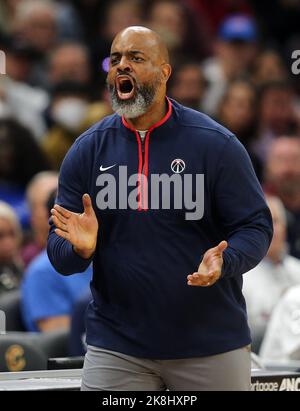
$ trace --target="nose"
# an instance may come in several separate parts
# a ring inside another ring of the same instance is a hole
[[[122,57],[119,63],[118,68],[117,67],[118,72],[131,72],[132,70],[129,60],[125,57],[127,56],[122,56]]]

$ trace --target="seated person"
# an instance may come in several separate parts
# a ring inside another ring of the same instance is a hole
[[[7,203],[0,201],[0,295],[5,292],[18,288],[21,280],[23,269],[20,257],[20,247],[22,236],[20,224],[14,211]]]
[[[24,323],[28,331],[52,331],[63,328],[68,329],[70,326],[72,308],[74,303],[80,296],[85,289],[88,289],[92,274],[92,270],[91,265],[85,272],[68,276],[61,276],[52,266],[45,249],[31,263],[25,272],[21,288],[22,296],[22,302],[21,306]],[[55,197],[55,193],[51,193],[51,199],[48,203],[49,214],[54,203]]]
[[[262,338],[274,308],[282,296],[289,287],[300,284],[300,260],[288,254],[286,238],[286,232],[287,224],[285,210],[279,198],[267,196],[266,199],[272,214],[274,229],[274,233],[272,241],[266,257],[253,269],[244,275],[244,281],[243,292],[246,299],[249,323],[254,343]]]
[[[22,248],[22,258],[26,269],[29,264],[40,252],[46,248],[48,233],[49,229],[48,218],[49,218],[48,213],[47,201],[52,192],[57,189],[58,181],[58,176],[56,172],[52,171],[43,171],[36,174],[30,181],[26,188],[26,198],[30,214],[31,238]]]
[[[300,286],[298,285],[289,289],[280,300],[274,310],[267,328],[261,347],[259,354],[263,359],[283,361],[300,360]]]

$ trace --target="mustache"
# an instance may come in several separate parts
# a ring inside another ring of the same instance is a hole
[[[111,80],[110,82],[108,77],[106,77],[106,86],[107,86],[109,90],[115,90],[116,88],[116,80],[117,76],[125,75],[129,77],[130,77],[133,82],[136,89],[139,90],[142,86],[134,77],[129,74],[125,72],[119,72],[112,81]]]
[[[119,76],[123,75],[126,76],[130,77],[133,81],[137,81],[136,80],[131,74],[126,71],[118,70],[117,75],[116,73],[115,79]]]

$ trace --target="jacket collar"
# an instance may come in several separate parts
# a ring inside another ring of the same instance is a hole
[[[173,106],[171,100],[167,97],[166,97],[168,105],[168,109],[166,114],[161,120],[154,124],[149,128],[148,132],[150,132],[154,129],[161,126],[162,125],[167,122],[170,117],[171,117],[173,109]],[[136,130],[128,123],[124,117],[123,115],[122,117],[122,122],[125,127],[135,132]]]

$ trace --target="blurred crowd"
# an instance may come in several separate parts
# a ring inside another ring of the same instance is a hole
[[[300,49],[300,1],[293,0],[72,0],[0,0],[0,49],[5,52],[6,73],[0,76],[0,310],[2,294],[19,289],[24,326],[28,331],[43,331],[74,328],[78,344],[71,353],[80,354],[84,352],[80,335],[84,332],[84,310],[90,298],[88,289],[92,270],[67,278],[58,275],[50,264],[45,249],[47,240],[49,211],[54,202],[60,165],[70,146],[83,131],[112,112],[106,86],[106,78],[111,41],[120,30],[130,25],[144,25],[157,31],[167,44],[173,69],[168,88],[168,95],[184,105],[208,114],[236,134],[248,151],[258,178],[264,188],[274,221],[274,238],[267,256],[255,269],[245,275],[245,292],[254,342],[265,358],[300,358],[300,76],[292,73],[292,52]],[[278,333],[285,317],[286,331]]]

